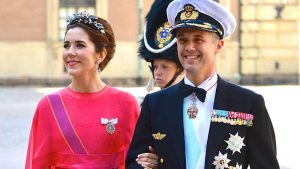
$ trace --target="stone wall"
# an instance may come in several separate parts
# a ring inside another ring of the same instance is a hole
[[[298,28],[299,20],[299,4],[297,0],[243,0],[241,3],[241,48],[241,64],[242,82],[247,83],[297,83],[297,75],[299,72],[299,26]]]

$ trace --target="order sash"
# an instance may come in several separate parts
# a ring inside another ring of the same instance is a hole
[[[47,96],[50,102],[50,105],[54,114],[60,130],[65,140],[69,146],[72,152],[76,154],[87,154],[87,153],[84,147],[78,137],[73,127],[65,109],[63,102],[59,94],[51,94]]]

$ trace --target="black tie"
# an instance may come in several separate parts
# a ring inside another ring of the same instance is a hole
[[[181,92],[183,93],[181,93],[183,97],[184,98],[192,94],[192,93],[196,93],[195,94],[200,101],[203,102],[205,101],[206,93],[206,91],[204,89],[196,87],[191,86],[186,84],[182,84],[181,87]]]

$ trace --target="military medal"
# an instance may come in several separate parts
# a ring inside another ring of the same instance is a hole
[[[115,132],[115,128],[114,124],[110,123],[107,123],[106,128],[107,133],[112,134]]]
[[[192,105],[188,108],[187,112],[189,116],[190,119],[195,119],[197,115],[198,111],[198,108],[196,106]]]
[[[242,169],[242,165],[240,165],[237,163],[235,167],[233,166],[229,166],[228,169]]]
[[[192,93],[192,102],[190,106],[188,108],[187,112],[189,116],[189,119],[195,119],[197,115],[198,111],[197,104],[196,105],[197,98],[195,94],[196,93]]]
[[[227,153],[223,155],[220,151],[217,157],[216,155],[214,158],[216,160],[212,163],[215,165],[215,169],[224,169],[229,167],[228,164],[231,160],[230,161],[227,157]]]
[[[254,116],[251,114],[240,112],[229,111],[221,110],[219,110],[215,109],[211,111],[211,121],[214,122],[219,122],[226,123],[232,125],[244,125],[249,127],[253,125],[253,122]]]
[[[101,118],[101,124],[105,124],[106,126],[106,132],[109,134],[113,134],[115,131],[116,130],[115,125],[116,124],[118,123],[118,118],[109,119],[105,118]]]
[[[237,152],[241,153],[241,151],[240,151],[245,144],[243,142],[244,138],[243,138],[238,135],[238,131],[236,134],[237,135],[234,135],[230,134],[230,138],[227,140],[224,141],[228,144],[228,145],[226,149],[230,149],[233,153],[232,153],[233,155],[236,151]]]

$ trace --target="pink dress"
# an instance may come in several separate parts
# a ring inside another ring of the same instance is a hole
[[[69,88],[63,89],[55,93],[62,101],[66,116],[73,131],[72,131],[76,137],[82,151],[77,151],[72,148],[72,141],[63,133],[65,132],[60,125],[59,119],[55,114],[55,110],[51,104],[48,96],[42,98],[38,105],[33,119],[29,142],[25,169],[63,168],[82,169],[125,169],[125,158],[133,133],[134,129],[139,113],[139,107],[136,100],[132,95],[109,86],[106,86],[102,91],[93,93],[81,93],[73,91]],[[107,121],[114,121],[114,130],[108,128]]]

